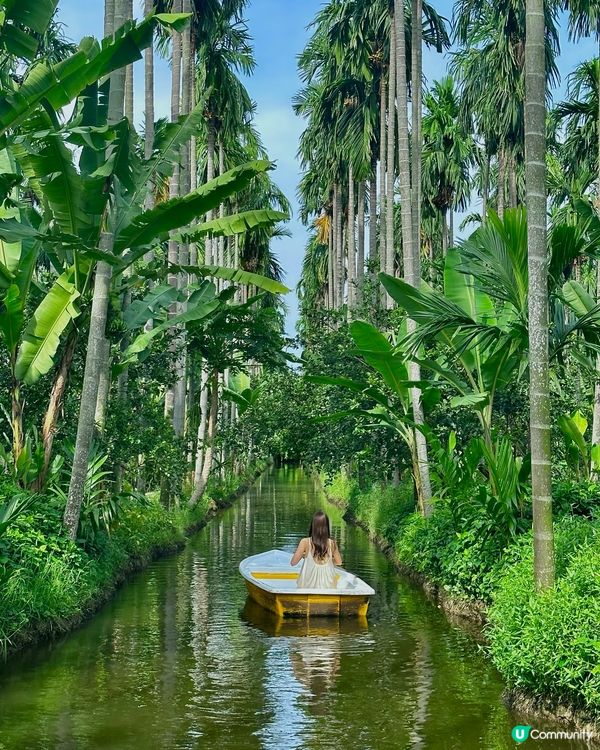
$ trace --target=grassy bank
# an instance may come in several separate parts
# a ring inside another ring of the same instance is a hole
[[[536,594],[533,583],[531,532],[525,532],[507,545],[501,545],[493,534],[485,534],[476,528],[462,529],[445,505],[440,503],[431,519],[425,519],[415,513],[411,491],[407,487],[394,488],[375,485],[367,490],[360,490],[354,480],[340,474],[324,482],[327,494],[343,504],[347,512],[373,535],[386,543],[400,565],[415,572],[449,596],[481,612],[483,602],[487,611],[485,630],[488,654],[510,688],[553,704],[571,706],[596,723],[600,718],[600,518],[576,516],[566,513],[556,519],[557,582],[554,589],[541,595]]]
[[[77,625],[101,606],[128,575],[143,568],[153,559],[181,548],[187,536],[200,528],[218,508],[226,507],[237,494],[245,489],[265,467],[261,465],[252,468],[242,475],[214,483],[192,511],[185,506],[167,510],[153,497],[143,504],[132,502],[122,507],[110,533],[100,532],[89,538],[75,543],[66,537],[62,524],[62,508],[51,498],[40,496],[31,508],[11,525],[0,541],[0,651],[5,655],[43,638],[52,637]]]

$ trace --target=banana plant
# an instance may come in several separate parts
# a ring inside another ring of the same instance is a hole
[[[558,426],[562,433],[565,440],[568,463],[579,478],[583,477],[588,479],[592,470],[600,466],[600,444],[589,444],[586,438],[588,421],[578,409],[571,415],[561,415],[558,419]]]
[[[243,415],[250,408],[257,403],[263,391],[261,384],[254,388],[251,387],[250,377],[244,372],[240,372],[229,376],[227,387],[223,387],[223,398],[232,402],[236,405],[240,415]]]
[[[315,421],[339,420],[348,417],[359,419],[366,427],[390,429],[399,435],[410,451],[413,477],[420,505],[423,498],[414,429],[427,429],[416,425],[411,418],[412,412],[411,389],[417,386],[421,391],[421,398],[425,408],[430,407],[439,399],[439,391],[427,381],[414,382],[409,379],[407,367],[407,356],[380,331],[372,325],[363,321],[355,321],[350,324],[349,331],[356,347],[354,351],[372,370],[374,379],[380,383],[379,387],[371,383],[342,377],[305,376],[309,382],[341,387],[354,392],[360,400],[375,403],[369,408],[357,407],[318,417]]]
[[[114,267],[117,278],[152,246],[245,187],[259,174],[272,166],[265,160],[241,165],[187,195],[160,204],[150,211],[143,210],[145,196],[156,175],[169,175],[182,147],[203,122],[203,110],[200,104],[189,115],[157,131],[152,158],[142,159],[135,147],[135,135],[126,119],[110,126],[106,120],[106,85],[99,86],[88,69],[108,73],[119,60],[121,65],[138,57],[156,23],[177,29],[187,18],[181,15],[153,16],[140,24],[128,24],[100,45],[90,40],[69,69],[55,66],[52,73],[58,84],[70,81],[69,96],[76,103],[70,120],[63,126],[52,108],[53,96],[27,98],[29,77],[16,95],[0,104],[0,122],[19,129],[10,133],[1,170],[11,189],[9,205],[0,212],[0,325],[9,353],[12,370],[14,460],[22,448],[21,384],[32,384],[52,368],[63,336],[67,337],[50,396],[42,431],[46,452],[46,467],[50,463],[53,436],[77,337],[76,317],[87,311],[96,261],[104,260]],[[37,255],[42,248],[58,277],[27,323],[23,315]],[[238,218],[234,216],[221,226],[200,227],[198,231],[233,233],[243,228],[280,220],[281,215],[258,213]],[[36,194],[41,211],[26,210],[17,204],[20,183]],[[111,253],[101,246],[101,230],[108,223],[116,239]],[[201,269],[197,275],[219,274],[236,279],[235,269]],[[85,54],[88,61],[85,74],[75,75]],[[27,122],[20,122],[24,111],[28,114]]]

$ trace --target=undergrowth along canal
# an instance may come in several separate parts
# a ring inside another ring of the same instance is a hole
[[[398,576],[390,562],[359,529],[344,524],[337,509],[325,501],[315,484],[301,469],[287,467],[264,475],[243,497],[199,532],[179,555],[157,561],[127,584],[91,622],[56,642],[22,652],[0,667],[0,746],[3,750],[77,748],[155,748],[332,749],[340,746],[378,750],[387,748],[502,749],[515,747],[510,730],[519,722],[501,703],[502,682],[471,636],[452,626],[422,592]],[[242,558],[271,548],[294,549],[299,537],[306,535],[311,514],[321,506],[330,514],[346,566],[376,588],[366,627],[353,620],[278,621],[249,602],[237,567]],[[584,748],[585,743],[553,741],[552,748]]]

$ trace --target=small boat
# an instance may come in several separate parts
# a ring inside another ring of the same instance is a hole
[[[257,603],[281,617],[343,616],[364,617],[367,612],[370,597],[375,593],[373,589],[358,577],[336,566],[337,586],[331,589],[303,589],[296,585],[301,566],[291,567],[291,553],[280,550],[272,550],[243,559],[239,566],[240,573],[243,577],[250,596]]]

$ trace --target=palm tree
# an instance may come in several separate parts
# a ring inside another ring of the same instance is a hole
[[[525,6],[521,0],[460,0],[456,7],[455,38],[462,46],[453,57],[451,70],[461,88],[464,115],[469,130],[472,125],[483,142],[484,153],[490,158],[496,156],[496,207],[501,217],[506,206],[515,207],[518,201],[517,172],[523,160],[524,96],[524,77],[523,72],[525,33]],[[558,34],[556,24],[556,3],[548,2],[544,4],[545,22],[545,66],[551,83],[558,81],[558,71],[555,60],[558,49]],[[483,188],[486,205],[489,189],[486,183]],[[488,178],[493,172],[488,168],[485,172]]]
[[[535,584],[538,589],[543,590],[553,586],[555,574],[551,486],[551,431],[549,377],[549,333],[546,204],[545,134],[546,130],[546,57],[544,0],[526,0],[525,81],[525,143],[526,165],[526,199],[528,215],[529,342],[530,398],[530,427]]]
[[[470,176],[469,171],[474,162],[475,144],[470,134],[465,130],[463,121],[460,116],[461,104],[452,78],[448,77],[434,83],[431,89],[425,96],[425,114],[422,121],[423,139],[422,162],[423,178],[423,198],[442,219],[442,254],[446,254],[448,247],[452,242],[452,238],[449,234],[448,213],[457,209],[462,210],[466,208],[470,192]]]
[[[105,356],[105,348],[106,326],[112,269],[110,265],[104,261],[100,261],[96,269],[93,298],[90,316],[90,324],[75,448],[67,502],[64,514],[64,523],[72,539],[76,537],[85,481],[87,474],[89,452],[92,440],[99,382]],[[114,124],[120,120],[123,115],[124,102],[125,70],[120,68],[111,73],[108,107],[108,124]],[[106,25],[106,36],[125,23],[127,7],[127,0],[114,0],[114,8],[112,18],[110,13],[111,7],[107,2]],[[102,250],[112,251],[114,237],[108,226],[104,231],[101,241]]]

